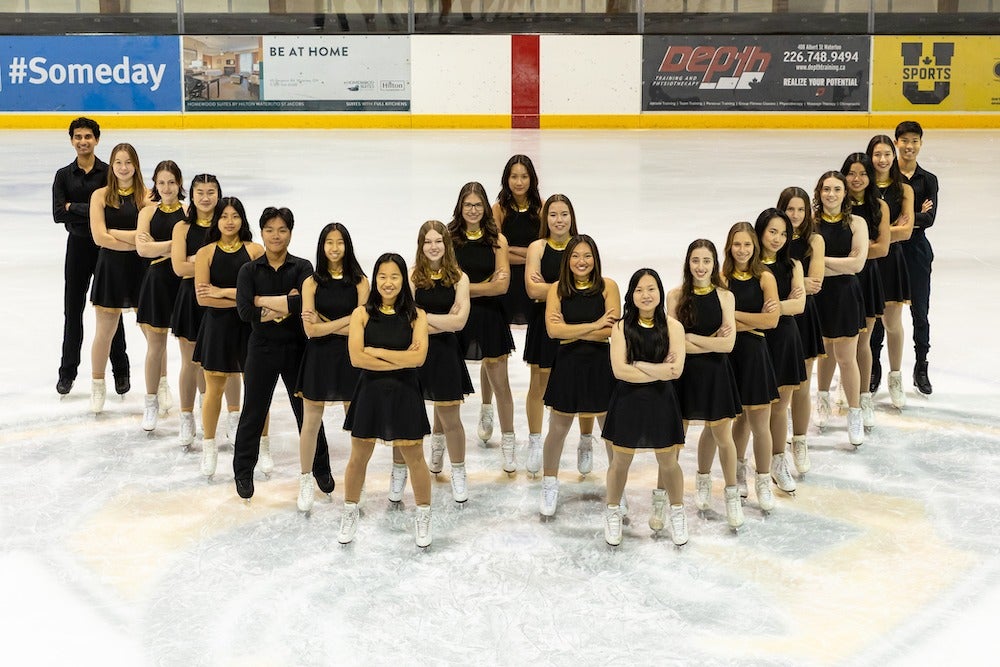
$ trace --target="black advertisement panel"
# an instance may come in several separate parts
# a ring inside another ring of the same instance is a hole
[[[865,112],[869,110],[870,38],[863,36],[657,36],[643,37],[643,111],[844,111]]]

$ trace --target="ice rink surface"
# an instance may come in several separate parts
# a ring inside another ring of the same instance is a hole
[[[656,468],[652,456],[636,456],[627,488],[632,510],[622,546],[610,549],[603,541],[605,455],[597,448],[595,471],[582,480],[575,470],[576,429],[570,434],[562,461],[560,504],[554,520],[542,522],[537,511],[540,482],[525,475],[527,367],[519,360],[525,331],[514,330],[518,351],[510,364],[519,450],[516,476],[501,472],[498,433],[485,449],[476,440],[477,395],[465,403],[470,500],[462,507],[451,501],[447,462],[433,489],[434,543],[426,552],[414,547],[412,492],[395,508],[386,500],[391,452],[380,445],[369,468],[366,500],[356,541],[345,548],[336,543],[349,447],[340,406],[326,408],[336,488],[332,504],[319,499],[308,519],[296,511],[298,460],[294,423],[282,390],[276,395],[271,428],[276,467],[269,480],[258,475],[252,505],[239,501],[231,479],[231,447],[224,448],[213,483],[199,476],[199,440],[191,453],[177,447],[177,408],[149,435],[141,430],[143,338],[132,313],[126,315],[133,391],[96,417],[89,412],[89,351],[94,314],[88,307],[83,362],[74,391],[62,401],[55,391],[62,326],[62,270],[66,232],[51,221],[51,183],[55,171],[75,158],[66,133],[0,132],[4,155],[0,210],[4,233],[0,384],[0,593],[6,665],[118,665],[840,665],[996,664],[1000,607],[1000,363],[997,352],[1000,203],[1000,132],[928,130],[919,162],[941,180],[937,224],[928,233],[936,251],[931,312],[933,397],[913,394],[909,313],[903,375],[910,401],[902,413],[891,408],[884,390],[876,397],[878,425],[858,452],[847,445],[844,414],[822,433],[810,432],[813,467],[792,498],[776,491],[777,509],[764,518],[751,492],[739,536],[726,528],[718,465],[711,511],[700,516],[692,503],[698,426],[692,426],[683,455],[690,542],[681,549],[646,528]],[[316,235],[325,223],[338,219],[350,228],[365,272],[380,253],[393,249],[412,262],[418,224],[431,217],[448,221],[461,185],[476,179],[495,197],[504,163],[515,152],[534,158],[543,196],[563,192],[575,203],[580,229],[597,239],[606,274],[625,286],[636,267],[656,267],[668,286],[678,283],[686,245],[703,236],[721,245],[732,222],[755,219],[790,184],[812,191],[819,175],[868,143],[869,131],[425,131],[118,131],[106,124],[98,153],[103,160],[120,140],[136,145],[148,180],[157,160],[178,161],[187,181],[201,171],[218,174],[225,194],[241,197],[254,221],[265,205],[289,206],[297,216],[291,251],[315,261]],[[176,404],[177,346],[170,339],[170,378]],[[478,390],[478,365],[469,364]]]

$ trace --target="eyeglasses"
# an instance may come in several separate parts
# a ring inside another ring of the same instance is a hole
[[[481,210],[484,208],[484,204],[482,202],[476,203],[466,202],[461,206],[466,210]]]

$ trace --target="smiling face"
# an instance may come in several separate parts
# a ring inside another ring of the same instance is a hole
[[[565,202],[559,201],[555,201],[549,206],[547,216],[547,223],[550,235],[560,239],[568,236],[572,225],[572,216],[568,206]]]
[[[820,194],[824,212],[835,215],[841,212],[844,199],[846,195],[844,184],[837,178],[833,177],[829,177],[822,182]]]
[[[569,267],[573,275],[575,280],[582,282],[588,281],[590,278],[595,266],[595,261],[593,251],[589,244],[585,242],[581,242],[574,247],[569,259]]]
[[[154,184],[160,196],[161,200],[164,204],[174,204],[178,201],[179,185],[174,175],[171,171],[165,169],[156,173],[154,177]]]
[[[713,273],[715,269],[713,256],[710,250],[705,247],[697,247],[691,251],[688,262],[688,268],[692,276],[693,282],[696,286],[705,286],[709,284]]]
[[[327,235],[324,241],[324,253],[332,268],[341,267],[345,251],[345,244],[342,233],[338,230],[332,230]]]
[[[130,186],[136,169],[132,159],[128,152],[124,150],[120,150],[114,154],[112,161],[112,168],[118,180],[120,187],[126,187]]]
[[[900,158],[908,162],[916,161],[922,145],[922,139],[920,135],[914,132],[907,132],[900,135],[896,140],[896,145]]]
[[[378,266],[375,278],[376,282],[376,288],[382,299],[383,305],[390,305],[394,304],[399,295],[403,285],[403,276],[395,262],[387,261]]]
[[[79,159],[88,160],[94,155],[94,150],[98,144],[99,140],[90,128],[83,127],[79,127],[74,129],[71,139],[71,143]]]
[[[471,193],[465,196],[462,203],[462,215],[467,225],[474,226],[478,226],[483,219],[485,207],[485,202],[477,194]]]
[[[219,218],[218,225],[220,231],[223,238],[228,240],[235,238],[238,234],[243,222],[237,210],[232,206],[225,206],[222,211]]]
[[[877,175],[881,178],[888,178],[889,172],[895,158],[893,147],[887,144],[880,143],[873,146],[871,157]]]
[[[754,253],[754,245],[753,236],[749,233],[745,231],[740,231],[734,234],[729,250],[730,255],[738,268],[745,269],[748,265],[752,258]]]
[[[857,162],[852,163],[848,172],[844,174],[847,181],[849,193],[856,199],[859,199],[863,196],[865,189],[869,186],[870,182],[867,172],[863,164]]]
[[[517,199],[522,200],[527,197],[531,182],[530,175],[526,167],[522,164],[516,164],[512,166],[508,180],[508,185],[511,191]]]
[[[637,283],[632,295],[633,302],[642,317],[647,318],[651,317],[655,308],[661,302],[661,294],[655,279],[651,275],[647,274],[641,277]]]
[[[277,255],[284,253],[287,249],[291,238],[291,232],[286,223],[281,217],[275,216],[269,220],[262,226],[261,231],[263,243],[268,252]]]
[[[443,235],[434,229],[429,229],[425,232],[422,248],[424,255],[430,263],[433,268],[439,267],[445,252],[445,243]]]
[[[788,202],[785,211],[789,218],[794,228],[798,228],[805,220],[807,210],[805,201],[800,197],[792,197]]]
[[[191,197],[201,219],[210,219],[214,213],[217,204],[219,200],[219,191],[217,186],[213,183],[197,183],[193,189]]]
[[[787,226],[784,220],[779,217],[774,217],[769,220],[763,232],[761,240],[761,244],[768,257],[773,257],[780,251],[787,241]]]

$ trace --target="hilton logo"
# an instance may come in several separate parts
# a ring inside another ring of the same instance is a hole
[[[951,64],[954,53],[954,43],[946,42],[934,42],[932,48],[932,54],[924,54],[924,43],[904,43],[900,46],[903,59],[903,76],[902,93],[907,100],[916,105],[939,105],[950,93]],[[933,90],[920,90],[921,86],[933,83]]]

